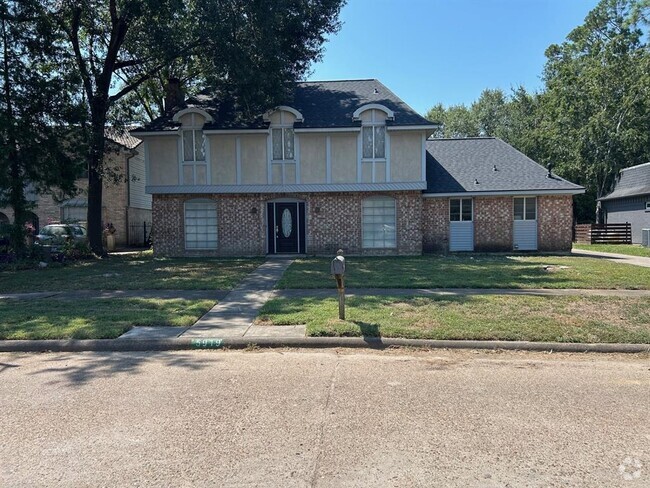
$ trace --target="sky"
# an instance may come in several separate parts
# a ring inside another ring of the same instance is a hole
[[[328,80],[377,78],[417,111],[423,114],[435,104],[471,104],[485,88],[501,88],[508,94],[512,88],[522,85],[529,91],[539,90],[543,85],[541,78],[545,61],[544,52],[549,45],[563,42],[570,31],[582,23],[588,12],[596,6],[597,0],[349,0],[341,12],[342,29],[326,42],[323,60],[313,65],[309,80]]]

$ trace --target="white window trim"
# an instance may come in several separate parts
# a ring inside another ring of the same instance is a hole
[[[387,119],[394,120],[394,112],[385,106],[381,104],[371,103],[373,104],[367,104],[360,107],[353,113],[353,121],[358,121],[362,113],[368,110],[380,110],[386,114]]]
[[[369,197],[362,199],[361,212],[362,245],[362,249],[367,250],[395,249],[397,249],[398,237],[397,233],[398,226],[397,205],[397,201],[395,198],[387,196],[375,196],[373,197]],[[395,212],[394,213],[394,232],[395,234],[394,245],[389,247],[365,247],[365,238],[364,211],[364,207],[365,203],[370,200],[392,200]]]
[[[267,146],[268,155],[267,159],[268,175],[267,180],[269,184],[273,184],[273,168],[277,165],[281,165],[281,181],[279,184],[300,184],[300,157],[299,159],[300,147],[299,136],[296,134],[293,123],[290,123],[285,120],[285,112],[293,114],[296,122],[302,121],[302,116],[298,111],[285,106],[280,106],[275,110],[267,113],[269,115],[277,111],[280,111],[280,123],[274,124],[270,124],[268,133]],[[281,134],[282,159],[274,159],[273,150],[273,134],[275,129],[279,129]],[[289,159],[285,159],[285,129],[293,129],[293,158]],[[291,183],[287,183],[286,169],[287,165],[294,165],[295,181]]]
[[[196,158],[195,150],[196,140],[196,130],[203,130],[203,123],[197,122],[196,114],[203,115],[195,109],[186,109],[191,115],[191,123],[182,127],[179,132],[178,149],[179,171],[179,181],[182,186],[188,184],[184,180],[184,169],[188,166],[192,166],[192,182],[189,184],[196,185],[197,166],[205,166],[206,180],[205,184],[211,184],[210,144],[209,139],[203,131],[203,151],[204,160],[185,160],[184,147],[184,133],[187,131],[192,131],[193,141],[192,153],[194,158]],[[178,114],[184,111],[179,111]]]
[[[473,204],[473,198],[464,198],[451,198],[449,202],[449,222],[473,222],[474,213]],[[460,220],[451,220],[451,200],[460,200]],[[463,201],[467,201],[465,200],[469,200],[469,204],[471,209],[471,220],[463,220],[463,209],[464,205]]]
[[[650,212],[650,201],[646,201],[645,204],[645,212]]]
[[[377,120],[376,113],[378,108],[371,109],[371,121],[362,121],[362,126],[358,136],[358,153],[357,180],[359,183],[363,183],[363,164],[372,164],[372,171],[371,182],[376,184],[376,164],[381,163],[385,164],[385,172],[384,179],[378,183],[391,182],[390,159],[390,137],[386,128],[385,121]],[[373,158],[363,158],[363,129],[367,127],[372,127],[373,149]],[[378,158],[374,157],[375,152],[375,127],[384,127],[384,158]],[[366,111],[367,109],[362,110]]]
[[[186,200],[183,205],[183,228],[184,246],[185,250],[192,251],[218,250],[219,245],[219,234],[218,227],[219,229],[218,218],[218,211],[216,201],[209,199],[202,198],[200,199],[194,199]],[[187,203],[208,203],[213,205],[216,212],[216,221],[215,232],[216,242],[214,247],[187,247],[187,225],[186,221],[187,217]]]
[[[174,122],[179,122],[181,117],[187,114],[192,114],[194,122],[194,114],[197,114],[205,118],[205,122],[213,122],[213,117],[204,110],[196,107],[189,107],[179,111],[174,114],[173,119]]]
[[[533,222],[538,220],[538,207],[537,196],[523,196],[521,197],[513,197],[512,202],[513,207],[513,211],[512,215],[513,217],[513,221],[524,221]],[[529,200],[532,199],[535,201],[535,219],[528,219],[526,216],[526,206],[527,200]],[[515,202],[518,198],[523,200],[523,219],[515,219]]]

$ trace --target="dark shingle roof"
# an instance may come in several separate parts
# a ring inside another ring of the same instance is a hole
[[[535,190],[584,190],[582,187],[554,175],[547,177],[549,171],[499,138],[484,138],[448,139],[433,139],[427,141],[427,193],[497,192]]]
[[[609,194],[599,200],[613,200],[613,199],[650,194],[650,163],[643,164],[627,168],[620,171],[618,180],[615,184],[614,190]]]
[[[386,123],[390,126],[426,125],[433,127],[438,126],[420,115],[375,78],[363,80],[297,82],[289,100],[280,104],[290,106],[303,114],[304,122],[295,124],[295,128],[324,128],[357,127],[361,123],[353,121],[353,112],[361,106],[373,103],[382,104],[394,112],[395,119]],[[214,118],[214,122],[205,125],[203,129],[255,129],[268,127],[268,123],[264,122],[261,113],[252,120],[244,118],[234,101],[204,92],[186,101],[186,106],[200,108],[206,111]],[[171,120],[171,116],[164,116],[157,119],[143,128],[137,129],[133,132],[169,130],[176,130],[179,125]]]

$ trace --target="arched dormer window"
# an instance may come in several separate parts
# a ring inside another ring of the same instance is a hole
[[[299,178],[299,170],[297,160],[296,137],[294,131],[294,123],[303,121],[302,114],[293,108],[284,106],[280,106],[273,111],[265,114],[264,119],[270,123],[270,183],[275,184],[296,184]]]
[[[210,182],[209,147],[203,132],[203,127],[206,121],[212,120],[211,116],[201,109],[196,109],[190,108],[182,110],[175,114],[173,120],[181,123],[179,149],[180,179],[182,185],[205,185]]]
[[[356,120],[360,120],[362,125],[360,139],[361,164],[359,170],[359,180],[365,183],[388,182],[390,172],[389,163],[389,142],[386,130],[386,120],[394,117],[393,112],[381,105],[372,104],[362,107],[354,112],[353,116]]]

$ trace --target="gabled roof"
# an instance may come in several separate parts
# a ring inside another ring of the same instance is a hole
[[[618,180],[615,184],[614,191],[598,200],[605,201],[620,198],[650,194],[650,162],[623,169],[620,171]]]
[[[360,122],[353,120],[353,114],[359,107],[369,104],[381,104],[394,112],[394,120],[386,122],[388,126],[429,126],[433,128],[438,126],[420,115],[376,79],[302,82],[296,83],[289,99],[280,104],[291,107],[302,113],[305,121],[294,124],[294,128],[333,128],[360,127]],[[255,129],[266,129],[269,124],[263,120],[262,112],[253,119],[246,118],[234,101],[206,91],[187,100],[185,106],[201,108],[211,115],[215,121],[204,126],[204,130]],[[172,115],[158,118],[143,128],[136,129],[132,133],[171,130],[176,130],[180,125],[172,121]]]
[[[131,136],[127,129],[124,131],[119,130],[112,127],[106,127],[104,133],[106,138],[128,149],[133,149],[143,142],[135,137]]]
[[[427,139],[427,189],[424,193],[433,194],[444,194],[478,192],[491,192],[498,193],[532,191],[582,193],[584,188],[554,175],[548,176],[548,170],[498,138],[485,137],[481,138],[447,139]]]

